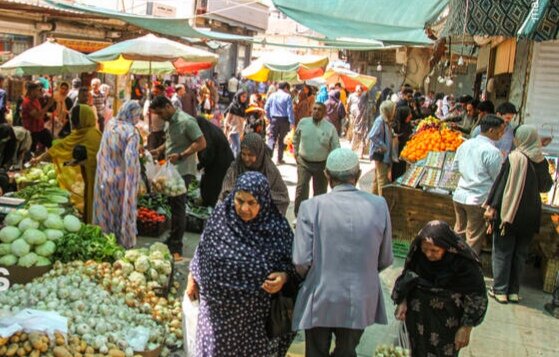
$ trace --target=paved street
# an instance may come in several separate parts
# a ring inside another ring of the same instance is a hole
[[[461,352],[461,356],[473,356],[477,357],[492,356],[512,357],[559,356],[559,321],[544,312],[543,306],[552,296],[541,291],[542,281],[539,271],[528,265],[521,292],[524,299],[520,305],[501,305],[491,300],[485,320],[481,326],[473,330],[470,346]],[[365,331],[358,349],[358,357],[372,357],[377,345],[391,342],[395,335],[395,325],[392,317],[393,305],[389,297],[394,282],[403,267],[403,259],[397,258],[393,266],[381,273],[381,280],[384,288],[385,302],[389,311],[390,323],[386,326],[372,326]],[[179,265],[179,275],[176,277],[184,282],[189,261],[199,240],[199,235],[189,233],[185,235],[185,254],[188,259]],[[286,165],[280,166],[280,170],[289,190],[291,201],[295,198],[296,170],[294,160],[288,156]],[[362,189],[370,189],[372,175],[370,163],[366,160],[362,160],[362,170],[364,174],[359,184]],[[299,334],[293,344],[287,357],[304,357],[304,340],[302,334]],[[294,219],[292,205],[288,211],[288,218],[290,222]],[[140,245],[155,241],[151,238],[141,238]]]

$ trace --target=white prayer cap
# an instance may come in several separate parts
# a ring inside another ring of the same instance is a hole
[[[326,162],[326,168],[329,173],[336,178],[342,178],[356,174],[359,169],[359,159],[357,155],[351,150],[346,148],[339,148],[332,151],[329,155]]]

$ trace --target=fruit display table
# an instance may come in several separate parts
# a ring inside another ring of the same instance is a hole
[[[411,242],[415,237],[421,228],[428,222],[432,220],[442,220],[448,222],[452,227],[455,222],[455,215],[451,195],[435,193],[413,188],[396,185],[388,185],[383,188],[383,195],[387,201],[391,216],[393,233],[393,239],[395,240]],[[535,236],[534,241],[539,246],[548,246],[557,242],[557,233],[551,219],[551,215],[559,212],[559,208],[544,206],[542,210],[542,216],[540,228],[540,233]]]

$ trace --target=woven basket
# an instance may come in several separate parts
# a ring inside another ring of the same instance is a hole
[[[543,285],[543,291],[549,293],[553,293],[557,279],[557,275],[559,271],[559,258],[544,258],[544,261],[542,265],[542,272],[544,284]]]

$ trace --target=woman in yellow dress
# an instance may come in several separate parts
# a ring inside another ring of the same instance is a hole
[[[96,159],[100,144],[102,135],[100,131],[96,128],[96,122],[95,115],[90,106],[81,104],[71,109],[71,117],[72,129],[70,135],[60,140],[56,141],[50,149],[42,155],[34,159],[33,162],[47,161],[49,158],[53,161],[57,174],[57,178],[60,186],[71,193],[74,204],[79,208],[83,205],[83,215],[85,223],[91,223],[92,219],[92,211],[95,177],[97,165]],[[80,145],[84,146],[87,152],[87,158],[77,166],[65,166],[64,163],[72,161],[74,148]],[[83,192],[80,183],[83,179]]]

